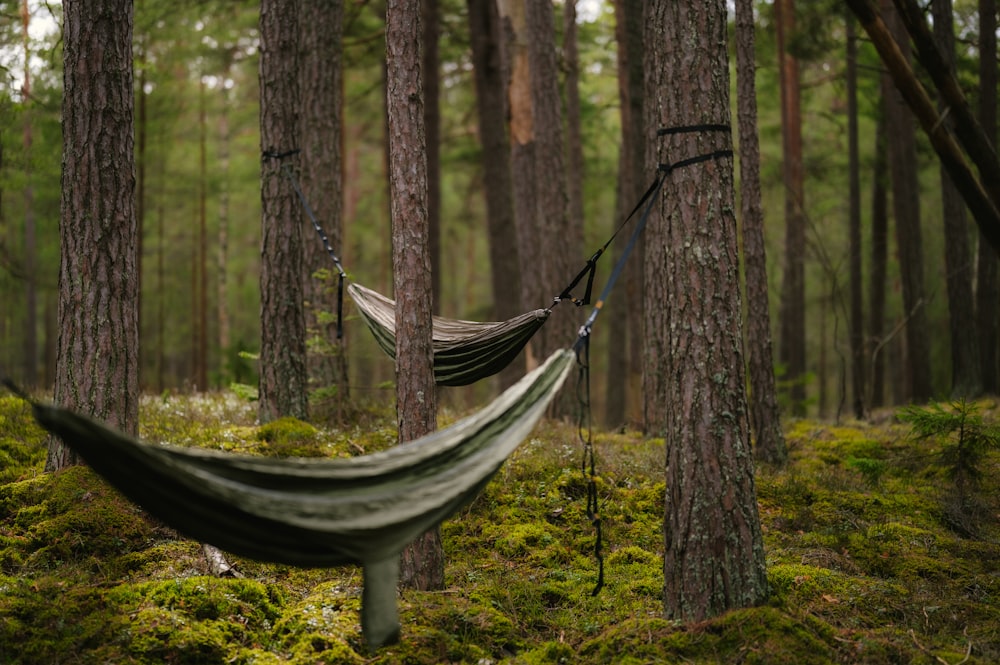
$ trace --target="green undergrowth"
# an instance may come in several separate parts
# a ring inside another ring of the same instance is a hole
[[[359,569],[307,570],[229,557],[238,575],[213,577],[201,546],[148,516],[83,466],[44,474],[44,437],[21,400],[0,396],[0,663],[347,664],[739,663],[786,664],[865,663],[1000,663],[1000,560],[997,450],[978,458],[977,502],[990,510],[976,514],[975,538],[950,520],[951,476],[942,456],[949,441],[914,437],[906,424],[787,422],[790,464],[784,469],[759,468],[755,477],[772,595],[768,603],[695,624],[666,620],[662,609],[663,561],[664,442],[631,433],[594,433],[603,534],[604,588],[593,594],[598,577],[594,530],[586,514],[581,444],[575,427],[549,421],[538,426],[476,500],[440,527],[447,558],[445,589],[400,592],[401,642],[369,654],[362,641],[359,618],[362,578]],[[366,454],[395,444],[394,416],[368,411],[362,423],[337,426],[284,419],[258,427],[253,405],[230,394],[193,397],[168,395],[143,399],[140,431],[144,439],[252,454],[333,457]],[[997,422],[997,405],[983,402],[983,421]],[[442,425],[459,416],[446,412]]]

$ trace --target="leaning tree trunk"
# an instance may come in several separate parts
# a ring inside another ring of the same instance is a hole
[[[60,224],[59,333],[54,400],[56,404],[92,415],[131,435],[138,430],[138,325],[137,222],[135,213],[134,104],[132,56],[133,8],[131,0],[67,0],[63,3],[64,19],[63,169]],[[79,462],[79,457],[54,438],[50,443],[46,469],[53,470]]]
[[[421,69],[421,0],[391,0],[387,7],[386,33],[387,94],[389,141],[390,194],[396,327],[396,384],[398,432],[401,445],[436,429],[436,390],[433,371],[432,333],[431,268],[428,240],[426,140],[424,130],[423,83]],[[439,530],[435,528],[418,538],[403,553],[399,577],[405,585],[424,590],[442,588],[444,578],[444,562]]]
[[[747,412],[741,329],[741,306],[732,156],[721,156],[674,172],[666,182],[648,231],[646,250],[646,420],[652,435],[662,435],[667,443],[664,572],[664,602],[667,617],[685,620],[700,620],[764,601],[768,593],[762,536],[756,501]],[[657,142],[656,129],[673,125],[730,124],[726,0],[702,2],[649,3],[646,18],[646,126],[649,143]],[[648,166],[732,147],[731,136],[726,132],[676,134],[663,139],[647,158]]]

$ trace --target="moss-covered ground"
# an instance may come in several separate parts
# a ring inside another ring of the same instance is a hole
[[[790,462],[786,469],[758,468],[756,479],[772,594],[767,606],[737,610],[703,623],[685,624],[662,618],[662,523],[664,443],[632,433],[595,435],[605,546],[605,588],[591,596],[597,576],[593,532],[585,513],[580,444],[574,426],[545,423],[524,443],[476,501],[441,527],[447,560],[445,589],[434,592],[401,591],[402,642],[370,654],[362,644],[359,621],[361,577],[358,569],[304,570],[229,557],[242,577],[212,577],[200,545],[153,520],[84,467],[44,474],[44,437],[21,400],[0,396],[0,662],[9,665],[76,663],[260,664],[577,663],[955,664],[1000,662],[1000,505],[998,493],[1000,457],[995,450],[982,461],[982,482],[964,525],[975,524],[975,537],[954,525],[965,504],[957,505],[937,440],[913,440],[908,427],[886,417],[884,424],[787,422]],[[252,406],[231,395],[145,398],[140,432],[145,439],[267,455],[342,456],[366,453],[393,444],[392,414],[365,414],[364,425],[338,428],[287,420],[256,428]],[[984,401],[981,415],[995,423],[997,405]]]

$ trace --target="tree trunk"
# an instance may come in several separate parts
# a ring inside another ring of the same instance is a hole
[[[638,0],[616,0],[615,6],[619,96],[622,138],[619,156],[616,213],[612,228],[616,229],[642,195],[646,182],[643,176],[645,165],[645,134],[643,128],[643,38],[642,3]],[[644,235],[629,260],[624,272],[624,290],[606,304],[609,345],[608,358],[605,425],[615,427],[630,421],[639,422],[641,418],[629,413],[629,405],[639,400],[642,365],[642,268]],[[614,261],[618,260],[623,252],[624,243],[613,244]]]
[[[440,127],[441,123],[440,102],[439,13],[438,0],[423,0],[422,8],[423,34],[423,62],[422,66],[424,85],[424,117],[426,144],[427,182],[428,247],[431,267],[431,301],[433,314],[441,314],[441,204]]]
[[[204,76],[199,76],[198,103],[199,135],[199,168],[198,223],[194,250],[195,264],[192,277],[194,283],[193,314],[195,332],[194,339],[194,386],[196,390],[204,391],[208,390],[208,374],[207,351],[208,342],[207,327],[208,308],[207,301],[207,287],[208,283],[207,268],[208,239],[207,226],[208,171],[207,164],[207,138],[206,93]]]
[[[302,99],[301,142],[301,188],[317,220],[334,250],[342,255],[344,250],[342,206],[343,195],[341,154],[342,150],[342,52],[343,0],[307,0],[300,4],[301,46],[300,80]],[[335,324],[323,321],[319,311],[335,312],[339,277],[336,267],[310,221],[304,221],[303,251],[305,258],[305,273],[303,279],[307,333],[310,340],[307,356],[310,381],[317,387],[336,386],[340,400],[348,398],[347,359],[342,338],[338,338]]]
[[[666,616],[695,621],[765,601],[768,592],[762,539],[756,500],[747,416],[741,330],[741,310],[732,158],[724,156],[675,171],[667,180],[648,230],[646,250],[646,420],[652,435],[662,435],[667,443],[664,571]],[[730,122],[726,3],[722,0],[706,2],[652,3],[646,7],[646,133],[651,142],[661,126]],[[646,160],[649,167],[681,156],[731,148],[731,136],[724,132],[670,135]]]
[[[932,395],[929,346],[923,272],[923,258],[915,130],[912,115],[899,93],[893,88],[886,97],[888,149],[894,215],[904,311],[907,367],[907,390],[905,399],[919,403],[928,401]],[[883,8],[893,34],[904,55],[909,51],[906,34],[889,0],[883,0]]]
[[[31,165],[31,154],[33,138],[32,127],[30,69],[31,54],[29,44],[30,13],[27,0],[22,0],[21,10],[24,52],[24,77],[22,85],[22,96],[24,107],[22,134],[22,145],[25,157],[25,184],[23,192],[24,214],[24,247],[23,265],[25,276],[25,311],[23,347],[23,383],[34,389],[38,384],[38,331],[37,276],[36,261],[37,251],[34,200],[34,188]]]
[[[980,230],[977,255],[976,324],[980,347],[980,358],[982,369],[982,389],[991,394],[997,394],[1000,389],[1000,309],[997,305],[1000,300],[1000,281],[996,245],[992,246]],[[997,19],[997,6],[995,0],[979,0],[979,58],[980,74],[979,89],[980,97],[979,120],[990,143],[995,150],[997,143],[997,47],[996,41]],[[1000,192],[994,189],[991,193],[995,205],[1000,206]]]
[[[307,378],[305,360],[305,325],[303,308],[301,222],[300,204],[282,171],[282,164],[292,165],[298,160],[286,154],[298,147],[300,90],[298,72],[299,3],[295,0],[263,0],[260,11],[260,124],[262,152],[266,154],[261,170],[262,244],[260,276],[261,308],[261,344],[259,366],[259,421],[266,422],[285,416],[305,418],[307,413]]]
[[[568,224],[574,229],[578,229],[582,248],[583,230],[585,224],[583,194],[584,163],[581,127],[579,81],[579,59],[577,43],[577,22],[576,0],[566,0],[564,7],[563,51],[562,64],[565,71],[565,92],[567,143],[566,175],[568,203]]]
[[[482,158],[493,297],[493,319],[508,320],[522,312],[520,265],[518,259],[517,235],[515,231],[511,169],[511,150],[505,130],[507,103],[501,56],[500,25],[496,4],[493,0],[468,0],[468,8],[480,139],[483,154]],[[522,353],[517,359],[500,372],[499,381],[503,388],[513,385],[524,373],[524,357]]]
[[[401,445],[436,429],[436,387],[434,381],[431,336],[431,269],[428,240],[426,146],[421,61],[421,0],[391,0],[387,6],[386,37],[387,88],[394,289],[396,301],[396,384],[398,432]],[[403,553],[400,572],[402,584],[423,590],[443,588],[444,563],[439,531],[436,527],[414,541]]]
[[[875,135],[875,151],[872,184],[872,207],[869,299],[869,332],[866,350],[868,354],[870,377],[868,384],[870,393],[866,401],[870,409],[880,407],[884,404],[885,386],[885,364],[883,348],[885,331],[885,310],[888,240],[888,158],[887,153],[885,99],[890,83],[887,75],[883,74],[877,125]]]
[[[806,362],[805,339],[805,277],[804,264],[806,251],[804,205],[804,179],[802,165],[802,150],[799,71],[798,61],[787,49],[794,30],[794,0],[775,0],[775,19],[779,60],[779,72],[782,116],[783,176],[785,204],[785,260],[781,299],[779,357],[786,369],[785,380],[789,382],[792,413],[800,416],[805,414],[805,380]]]
[[[234,379],[234,368],[229,366],[231,339],[231,325],[228,302],[229,298],[229,284],[228,280],[229,258],[230,190],[229,186],[231,135],[229,120],[229,93],[224,85],[221,89],[222,98],[218,120],[219,148],[219,169],[221,180],[219,199],[217,239],[217,340],[219,352],[217,370],[224,386]],[[228,78],[231,72],[232,58],[228,56],[223,71],[223,77]]]
[[[940,165],[945,251],[945,269],[951,339],[952,384],[950,393],[957,398],[978,396],[982,390],[982,372],[979,356],[979,345],[976,333],[973,288],[974,267],[969,246],[969,229],[964,201],[944,166]],[[955,45],[954,24],[951,0],[935,0],[932,4],[935,37],[949,67],[954,70]],[[953,123],[946,121],[948,127]]]
[[[846,18],[847,103],[849,158],[848,176],[849,180],[849,210],[848,214],[850,314],[849,319],[849,341],[850,347],[853,406],[855,419],[862,419],[866,412],[865,384],[866,380],[865,365],[863,282],[862,275],[862,228],[857,87],[858,81],[856,19],[848,12]]]
[[[63,131],[63,163],[60,225],[59,334],[54,402],[97,418],[133,436],[138,430],[138,355],[137,224],[135,214],[134,95],[132,61],[133,6],[131,0],[67,0],[63,3],[64,85],[62,125]],[[54,470],[79,462],[78,456],[56,439],[50,439],[46,470]]]
[[[747,332],[746,339],[750,385],[750,428],[756,439],[755,455],[758,460],[782,466],[787,461],[787,448],[781,425],[774,371],[764,235],[764,221],[760,185],[760,155],[757,131],[757,113],[755,75],[755,31],[752,0],[736,0],[736,39],[740,172],[742,230],[747,302]]]

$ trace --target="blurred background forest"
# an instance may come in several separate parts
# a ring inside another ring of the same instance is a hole
[[[260,175],[257,3],[239,0],[137,0],[135,10],[137,212],[141,227],[141,385],[148,392],[200,390],[256,383],[254,354],[259,347]],[[59,3],[40,0],[0,1],[0,368],[23,385],[47,390],[53,383],[55,358],[61,154],[60,115],[62,75]],[[802,126],[806,373],[798,381],[805,389],[795,406],[820,417],[849,413],[848,240],[848,121],[845,79],[848,11],[840,1],[797,2],[794,28],[786,47],[798,60]],[[491,319],[495,294],[491,293],[480,143],[478,137],[466,3],[441,0],[441,295],[438,312],[451,318]],[[384,108],[384,3],[358,0],[345,3],[343,54],[343,215],[346,244],[337,250],[350,277],[388,295],[392,285]],[[616,185],[621,137],[614,5],[595,0],[579,3],[578,26],[584,208],[585,256],[601,245],[617,224]],[[779,55],[772,2],[758,2],[756,53],[761,172],[773,336],[777,347],[786,238]],[[917,146],[926,320],[933,395],[946,398],[952,391],[952,337],[946,283],[945,242],[938,160],[921,134]],[[880,169],[877,154],[881,67],[876,53],[860,31],[858,93],[864,294],[870,299],[871,220]],[[883,336],[873,345],[885,363],[884,403],[907,402],[905,312],[894,232],[889,231]],[[359,320],[348,320],[346,332],[352,397],[390,400],[393,363],[379,351]],[[974,104],[979,90],[978,5],[970,0],[955,0],[954,9],[958,77]],[[594,372],[600,377],[607,364],[608,329],[595,327]],[[456,400],[477,401],[490,384],[463,389]],[[975,258],[979,236],[970,220],[967,235]],[[780,364],[776,372],[788,406],[788,381]],[[318,309],[333,311],[336,296],[333,290]],[[594,388],[595,403],[604,401],[602,380]],[[598,285],[606,278],[610,259],[599,267]],[[303,242],[320,242],[308,227]]]

